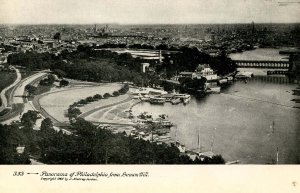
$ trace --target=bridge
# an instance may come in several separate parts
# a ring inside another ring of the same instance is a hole
[[[272,61],[250,60],[233,60],[233,61],[237,66],[239,68],[260,68],[277,69],[290,69],[290,65],[289,61]]]

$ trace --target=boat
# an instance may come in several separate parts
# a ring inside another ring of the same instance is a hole
[[[236,75],[235,77],[238,79],[251,78],[254,76],[253,72],[242,71],[244,72],[239,71]]]
[[[159,97],[150,97],[150,103],[153,104],[164,104],[165,102],[165,98]]]
[[[174,98],[178,98],[183,99],[190,98],[190,95],[188,94],[174,94]]]
[[[207,88],[206,93],[219,94],[221,89],[220,87],[210,87],[212,88]]]
[[[229,81],[233,81],[233,77],[232,76],[228,76],[227,79]]]
[[[143,95],[145,96],[141,96],[140,99],[142,101],[149,102],[150,100],[150,99],[149,95]]]
[[[179,98],[175,98],[171,100],[171,103],[174,105],[181,103],[181,99]]]
[[[183,100],[183,104],[186,104],[190,102],[191,98],[191,96],[189,95],[187,96],[186,97],[181,100]]]
[[[142,88],[144,87],[137,89],[131,94],[136,95],[144,95],[149,94],[149,90],[148,92],[147,88]]]
[[[173,123],[168,120],[165,120],[157,119],[152,121],[151,122],[151,123],[158,124],[162,126],[166,126],[169,127],[173,126]]]
[[[219,84],[223,84],[228,82],[228,79],[224,78],[225,79],[220,79],[219,82]]]
[[[161,95],[161,97],[166,99],[166,102],[171,102],[172,100],[173,98],[174,100],[174,94],[163,94],[165,95]]]

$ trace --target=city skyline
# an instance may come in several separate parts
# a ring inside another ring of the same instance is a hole
[[[296,0],[292,2],[283,0],[216,0],[205,1],[201,0],[189,0],[185,1],[175,0],[152,1],[142,0],[125,0],[121,1],[115,0],[110,1],[100,0],[89,0],[84,2],[77,0],[55,0],[51,1],[31,0],[26,2],[19,0],[0,0],[0,24],[81,24],[106,23],[129,24],[196,24],[249,23],[253,22],[258,23],[299,23],[300,1]]]

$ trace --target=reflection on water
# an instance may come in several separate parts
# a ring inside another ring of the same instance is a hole
[[[257,82],[261,83],[262,82],[266,83],[281,84],[291,84],[293,81],[293,79],[290,79],[284,76],[257,76],[257,75],[253,77],[251,81],[253,82]]]
[[[283,164],[296,163],[300,163],[300,132],[299,134],[300,122],[299,117],[300,113],[300,109],[293,108],[298,105],[291,99],[300,98],[292,94],[292,90],[296,89],[297,85],[289,83],[289,80],[283,76],[274,77],[268,76],[256,76],[246,84],[238,81],[222,90],[222,94],[209,95],[201,99],[192,98],[191,102],[187,105],[180,104],[174,105],[167,103],[162,106],[154,105],[145,102],[138,105],[133,108],[133,113],[136,115],[142,112],[146,111],[155,115],[164,113],[168,115],[170,120],[177,125],[177,129],[172,129],[171,136],[176,137],[181,143],[186,145],[189,149],[194,149],[198,147],[198,137],[200,129],[200,141],[203,151],[207,151],[211,149],[218,154],[222,154],[226,161],[239,160],[243,163],[263,164],[272,163],[276,160],[276,149],[279,148],[279,163]]]
[[[258,48],[258,49],[247,51],[245,51],[241,53],[233,53],[229,55],[230,58],[234,60],[264,60],[281,61],[287,61],[288,59],[287,60],[288,55],[283,55],[279,54],[280,49],[264,48]]]

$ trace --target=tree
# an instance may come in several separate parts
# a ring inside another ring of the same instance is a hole
[[[46,134],[51,132],[54,131],[53,128],[53,123],[50,118],[48,118],[44,119],[41,123],[41,125],[40,129],[41,133],[45,133]]]
[[[110,95],[112,94],[106,93],[102,96],[105,98],[108,98],[112,96]]]
[[[37,88],[36,87],[29,84],[25,86],[25,90],[27,91],[29,95],[34,95],[35,91],[36,93]]]
[[[87,97],[86,99],[87,103],[88,101],[89,103],[94,101],[94,98],[90,96],[91,97]]]
[[[49,86],[53,84],[55,80],[55,77],[51,74],[49,74],[47,78],[43,79],[39,82],[40,85]]]
[[[96,100],[102,99],[102,95],[98,94],[97,94],[93,96],[93,99]]]
[[[75,119],[81,114],[81,113],[80,109],[76,108],[69,108],[68,111],[68,115],[66,116],[68,116],[70,120]]]
[[[69,85],[69,81],[68,81],[64,79],[63,78],[60,82],[60,87],[64,87]]]
[[[29,158],[28,151],[27,153],[27,149],[25,146],[25,151],[22,153],[17,153],[16,148],[20,145],[24,146],[23,145],[27,142],[26,137],[23,132],[24,131],[20,130],[18,126],[14,124],[10,125],[4,125],[0,124],[0,164],[28,164],[30,163]]]
[[[121,94],[117,91],[114,91],[113,93],[113,97],[114,95],[115,97],[120,95]]]
[[[28,112],[24,113],[22,117],[21,118],[21,124],[25,127],[32,129],[34,125],[35,124],[37,119],[39,118],[38,116],[38,112],[36,111],[29,110]]]

